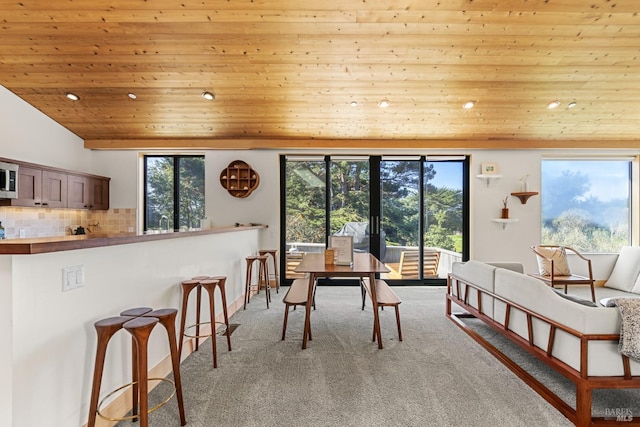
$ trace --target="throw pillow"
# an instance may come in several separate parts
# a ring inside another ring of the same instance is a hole
[[[568,263],[566,251],[564,247],[551,248],[538,246],[535,250],[544,256],[536,254],[540,275],[549,276],[551,275],[551,260],[553,260],[553,272],[554,276],[570,276],[571,274]]]
[[[610,288],[618,289],[628,292],[635,292],[634,285],[640,273],[640,247],[634,246],[624,246],[621,250],[610,276],[604,286]]]

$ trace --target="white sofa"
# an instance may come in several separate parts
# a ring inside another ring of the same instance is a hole
[[[569,287],[570,299],[539,280],[524,274],[522,266],[516,263],[491,264],[473,261],[454,263],[448,280],[447,301],[447,316],[513,370],[576,425],[588,425],[592,421],[591,406],[591,390],[599,388],[640,388],[640,363],[619,354],[618,345],[621,318],[619,308],[594,305],[590,300],[589,286]],[[576,409],[570,406],[494,347],[462,320],[470,315],[482,320],[571,380],[576,384]],[[629,247],[622,250],[605,286],[596,288],[597,299],[619,296],[640,296],[640,248]],[[464,309],[463,313],[455,313],[452,303]],[[581,293],[584,298],[572,298]]]

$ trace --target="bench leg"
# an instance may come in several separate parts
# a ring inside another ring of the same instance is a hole
[[[399,304],[393,304],[395,311],[396,320],[398,332],[399,341],[403,341],[401,328],[401,324],[399,312]],[[372,342],[375,342],[376,340],[375,325],[372,338]],[[380,309],[381,308],[382,310],[384,306],[383,306],[379,304]]]
[[[399,305],[395,305],[395,310],[397,325],[398,331],[399,341],[402,341],[402,337],[401,326],[399,311]]]
[[[280,339],[285,340],[286,330],[288,318],[289,308],[289,304],[286,304],[285,307],[284,318],[283,323],[282,338]],[[295,310],[295,305],[294,308]]]
[[[288,319],[289,309],[291,305],[293,305],[294,310],[295,310],[298,304],[290,304],[285,303],[285,310],[283,323],[283,327],[282,336],[281,340],[285,340],[287,324],[288,323]],[[312,340],[311,329],[310,327],[309,330],[309,340]]]

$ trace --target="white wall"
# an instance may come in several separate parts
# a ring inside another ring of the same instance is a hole
[[[5,288],[13,285],[13,317],[7,323],[13,325],[13,361],[1,367],[3,373],[0,397],[7,397],[6,383],[12,384],[8,401],[12,403],[13,423],[6,423],[6,417],[2,412],[2,426],[81,426],[87,421],[96,347],[96,333],[92,324],[101,319],[118,315],[123,310],[136,307],[177,308],[181,306],[180,281],[199,275],[227,275],[227,303],[243,301],[244,269],[243,262],[246,255],[255,252],[262,230],[251,229],[224,233],[27,256],[0,255],[0,266],[9,260],[13,263],[12,276],[3,286],[2,295],[7,292]],[[101,396],[130,381],[130,336],[122,330],[109,343]],[[168,355],[166,333],[158,326],[152,334],[149,346],[149,368],[156,365]],[[84,265],[85,287],[62,293],[62,267]],[[188,324],[194,324],[195,300],[191,297]],[[218,293],[215,297],[217,313],[222,313]],[[5,376],[6,365],[12,366],[12,372]],[[6,359],[3,345],[0,360]],[[0,408],[7,403],[2,398]]]
[[[540,165],[542,152],[535,150],[516,150],[512,151],[487,150],[477,152],[472,156],[471,169],[471,258],[483,261],[515,261],[524,263],[526,271],[533,271],[536,267],[535,257],[528,246],[540,243],[541,227],[541,196],[532,196],[525,205],[509,193],[521,191],[520,178],[529,173],[528,183],[530,191],[540,192]],[[498,165],[501,178],[491,180],[488,185],[487,180],[475,177],[481,172],[482,162],[494,162]],[[508,197],[509,218],[519,219],[517,223],[509,223],[503,230],[502,224],[490,221],[495,218],[500,218],[503,198]]]
[[[0,340],[2,344],[0,348],[0,383],[0,419],[8,426],[13,426],[12,417],[13,395],[12,391],[13,375],[13,349],[14,345],[13,324],[13,303],[11,281],[12,270],[11,259],[0,256]]]
[[[92,152],[83,148],[83,140],[55,122],[2,86],[0,86],[0,127],[2,134],[0,141],[0,157],[8,158],[66,169],[89,173],[93,172]]]

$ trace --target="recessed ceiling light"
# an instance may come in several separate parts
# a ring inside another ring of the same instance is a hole
[[[383,99],[378,102],[378,106],[381,108],[386,108],[390,105],[390,101],[387,99]]]
[[[474,107],[475,105],[475,101],[468,101],[464,103],[463,106],[464,109],[470,109]]]
[[[215,99],[215,95],[213,93],[206,91],[202,93],[202,97],[207,100],[213,100]]]
[[[554,109],[561,105],[560,101],[557,100],[553,100],[555,101],[551,101],[547,106],[547,109]]]
[[[66,94],[66,96],[67,98],[74,101],[78,101],[80,99],[79,96],[73,93],[70,92]]]
[[[357,101],[351,101],[350,104],[351,107],[357,107],[358,105]]]
[[[136,99],[137,97],[134,93],[130,92],[129,94],[128,92],[128,97],[131,99]]]
[[[573,108],[577,105],[577,102],[573,101],[571,102],[567,105],[567,107],[568,109]]]

